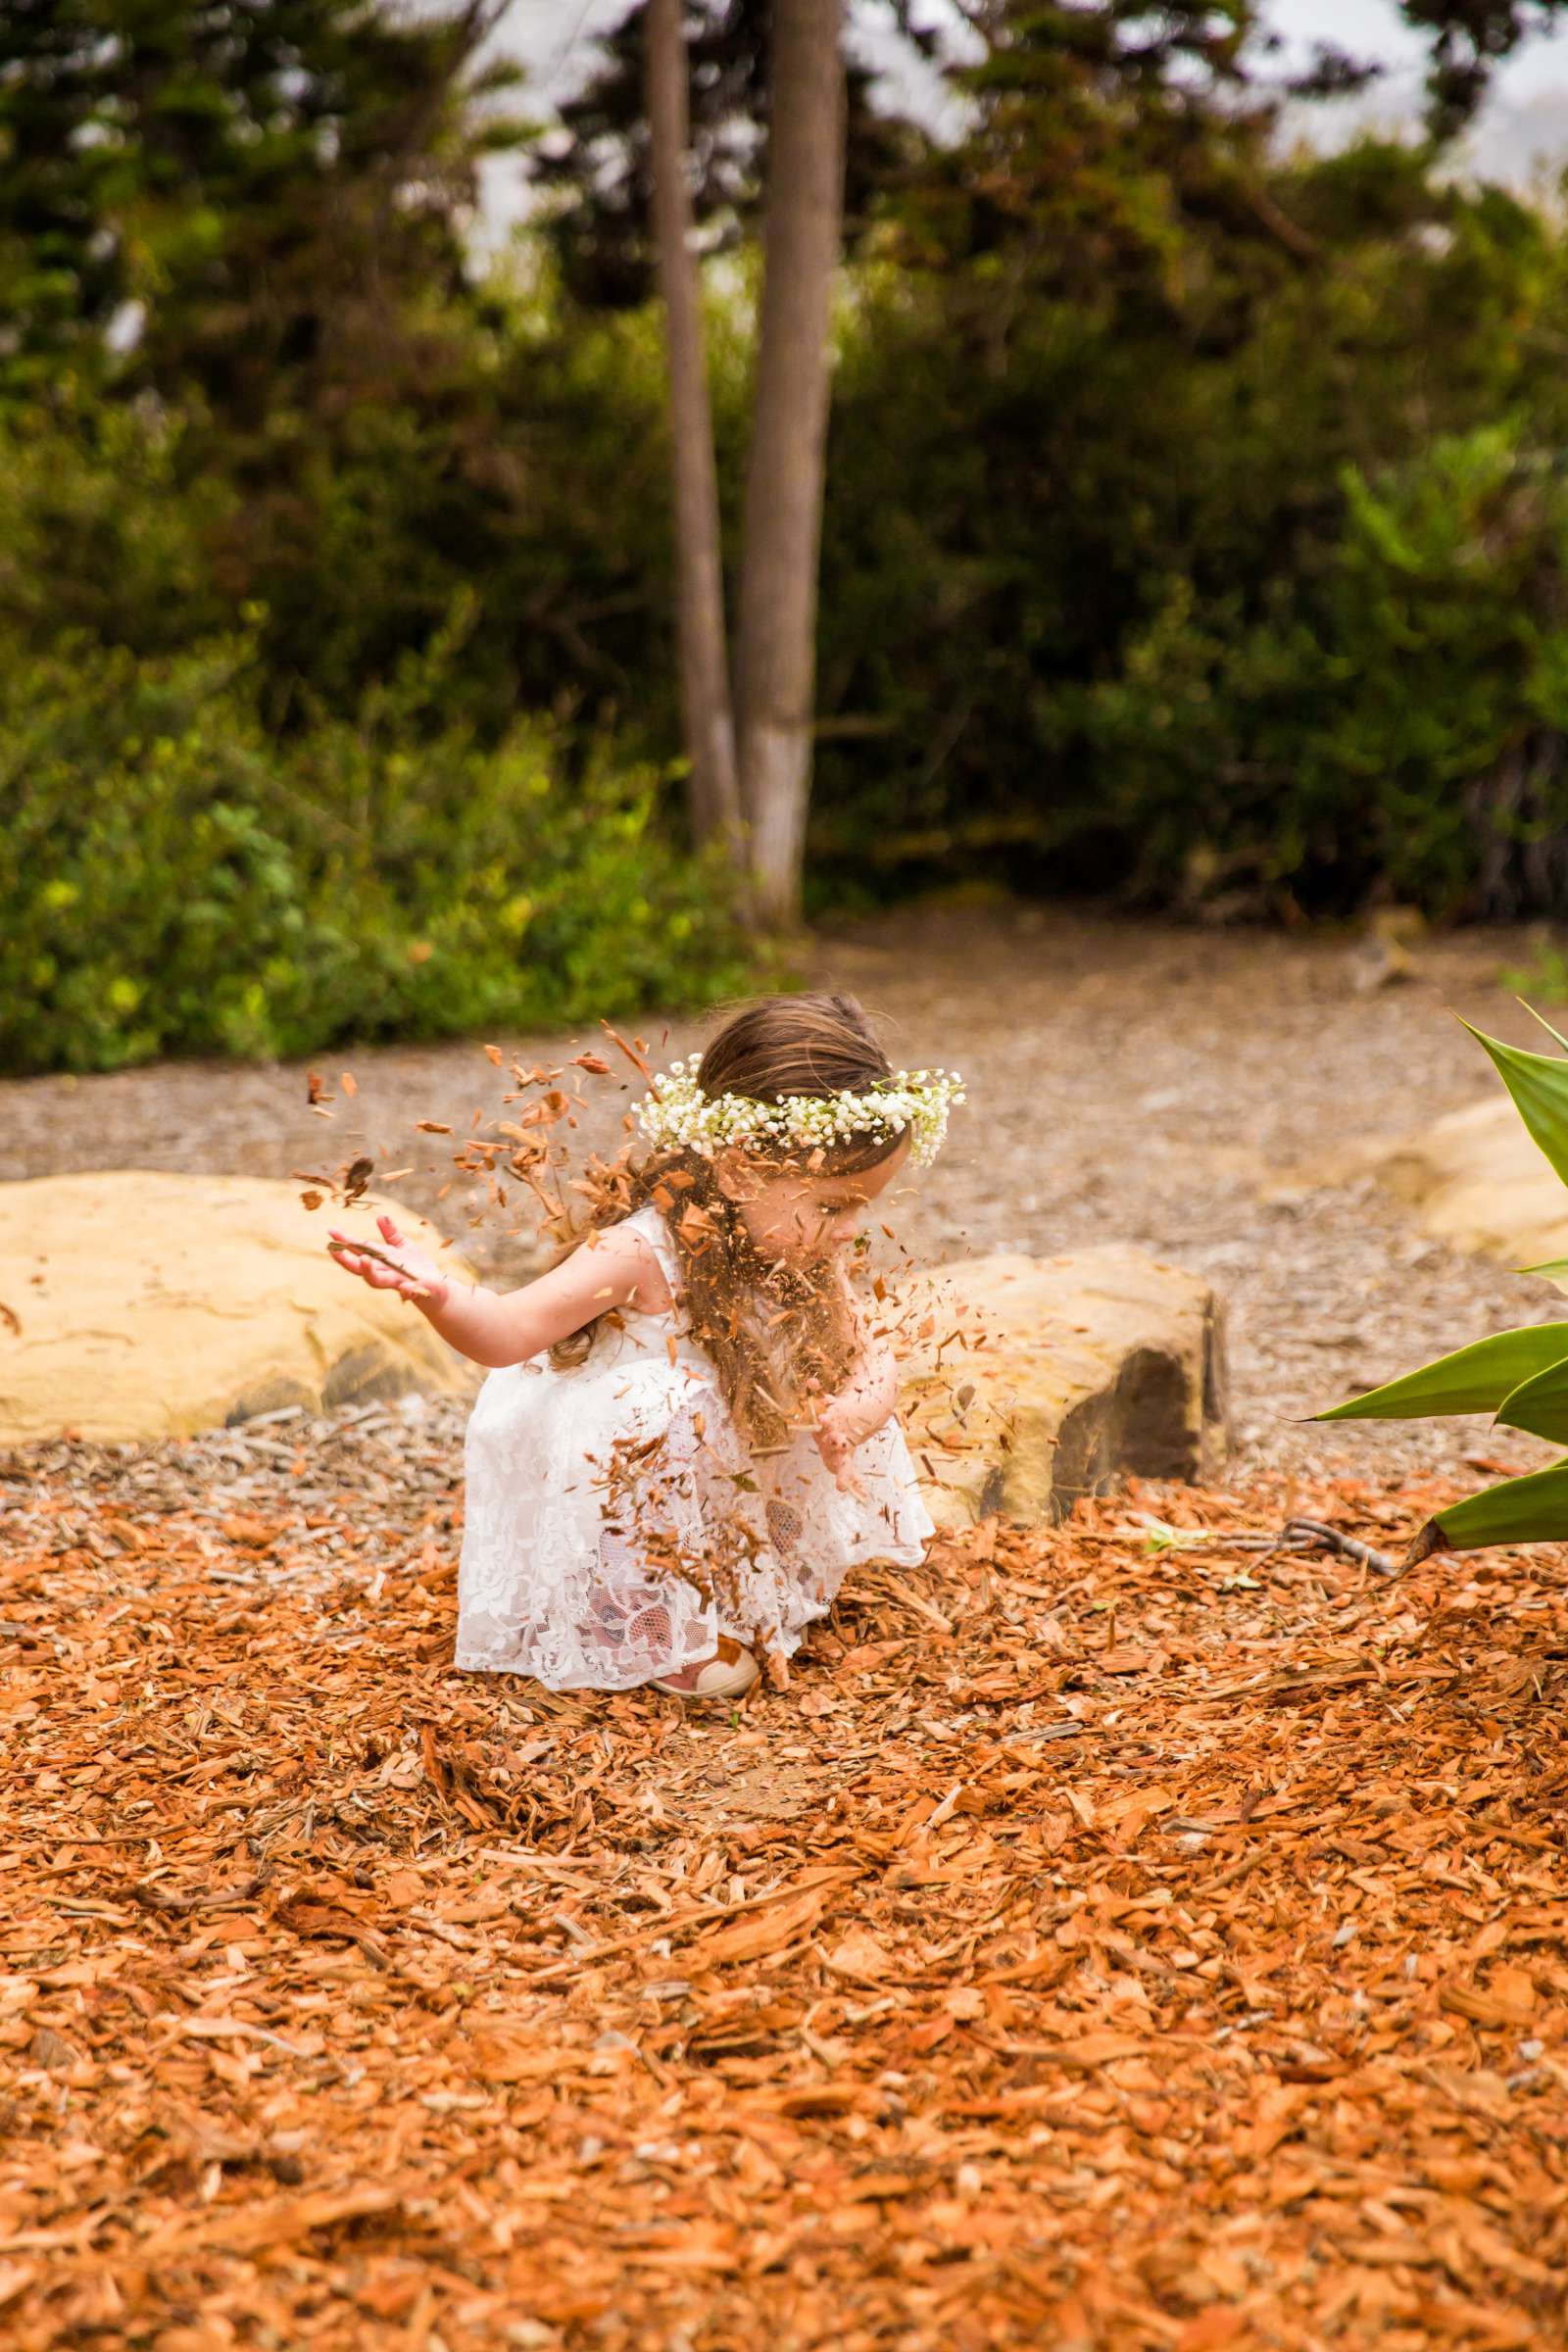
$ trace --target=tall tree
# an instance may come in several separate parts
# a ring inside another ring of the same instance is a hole
[[[107,330],[122,327],[121,383],[172,396],[195,389],[224,425],[259,431],[270,416],[341,406],[345,387],[415,373],[401,318],[465,290],[464,228],[474,202],[478,156],[517,136],[487,106],[516,75],[514,67],[478,62],[500,0],[457,0],[415,14],[363,0],[0,0],[0,363],[14,383],[43,382],[64,360],[76,369],[103,366]]]
[[[844,169],[845,92],[840,0],[775,0],[763,280],[754,425],[747,489],[737,659],[738,736],[741,794],[758,906],[764,916],[787,925],[799,916],[812,749],[817,582],[830,377],[830,308],[841,236]]]
[[[1551,30],[1564,8],[1565,0],[1400,0],[1400,14],[1415,30],[1432,39],[1432,63],[1428,78],[1429,123],[1438,137],[1451,137],[1470,122],[1485,97],[1494,71],[1534,32]]]
[[[547,199],[540,216],[570,292],[588,308],[633,308],[656,290],[646,59],[650,0],[639,0],[600,44],[600,62],[582,89],[561,106],[546,138],[536,143],[526,160],[529,176]],[[686,177],[703,257],[733,250],[756,232],[762,209],[771,106],[775,0],[681,0],[691,117]],[[847,9],[845,227],[850,252],[873,221],[882,190],[929,155],[930,130],[892,110],[884,92],[872,104],[873,74],[853,47],[854,7]],[[937,36],[910,19],[920,0],[896,0],[876,12],[884,24],[890,14],[912,61],[937,59]]]
[[[688,179],[689,118],[687,66],[678,0],[649,0],[646,30],[647,92],[656,249],[664,312],[671,431],[677,585],[677,630],[693,832],[699,840],[717,838],[741,860],[741,808],[726,647],[720,519],[694,220]]]
[[[645,299],[655,251],[668,314],[683,687],[694,815],[700,832],[731,822],[711,779],[723,772],[722,626],[712,534],[711,435],[702,372],[695,255],[746,235],[761,201],[763,273],[735,638],[733,730],[740,808],[758,909],[786,924],[799,913],[812,755],[817,578],[830,373],[829,329],[833,277],[846,233],[871,219],[878,185],[903,178],[903,248],[929,257],[995,244],[1033,258],[1008,280],[1133,267],[1160,301],[1162,270],[1177,268],[1183,215],[1244,220],[1260,241],[1305,264],[1315,242],[1271,196],[1264,133],[1282,95],[1326,96],[1361,85],[1372,70],[1325,46],[1292,82],[1253,78],[1266,48],[1256,0],[961,0],[984,55],[963,78],[979,117],[979,136],[945,154],[913,126],[880,120],[867,104],[867,76],[845,67],[846,0],[642,0],[610,38],[606,66],[562,113],[558,137],[540,148],[532,170],[556,195],[551,223],[568,285],[583,299],[621,307]],[[1433,37],[1432,121],[1440,135],[1458,126],[1482,96],[1491,67],[1568,0],[1399,0],[1404,17]],[[691,124],[683,136],[668,110],[680,28],[688,38]],[[933,36],[911,32],[909,0],[894,0],[894,17],[930,54]]]
[[[717,494],[701,325],[693,183],[734,220],[750,207],[752,156],[730,110],[713,116],[711,79],[705,156],[691,154],[687,111],[688,75],[679,0],[651,0],[618,35],[619,55],[597,94],[577,103],[577,162],[588,173],[556,221],[569,268],[595,259],[593,287],[616,301],[640,280],[633,196],[646,187],[665,314],[673,451],[678,633],[693,821],[700,838],[718,832],[738,850],[758,913],[786,926],[798,917],[812,746],[816,598],[829,382],[831,292],[843,238],[848,96],[840,0],[775,0],[762,18],[752,0],[729,0],[718,23],[699,24],[697,36],[714,42],[731,111],[742,93],[760,89],[767,129],[763,269],[732,700],[727,695]],[[645,50],[646,139],[639,142],[630,117],[624,67],[636,43]],[[620,175],[606,170],[605,123],[627,142]],[[545,171],[570,180],[564,158]]]

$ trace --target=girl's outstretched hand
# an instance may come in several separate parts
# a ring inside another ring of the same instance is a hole
[[[817,1447],[826,1466],[833,1475],[840,1490],[859,1499],[865,1499],[865,1490],[853,1464],[854,1443],[844,1431],[836,1426],[830,1406],[819,1421],[813,1434]]]
[[[328,1248],[342,1268],[378,1290],[394,1290],[402,1297],[423,1306],[438,1308],[446,1303],[450,1287],[448,1278],[428,1255],[408,1244],[392,1216],[383,1213],[376,1219],[385,1247],[376,1247],[332,1228]]]

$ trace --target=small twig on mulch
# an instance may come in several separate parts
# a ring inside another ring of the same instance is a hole
[[[1292,1517],[1278,1532],[1239,1535],[1223,1534],[1224,1548],[1268,1554],[1283,1550],[1297,1552],[1325,1548],[1365,1566],[1371,1573],[1393,1582],[1409,1562],[1397,1563],[1388,1554],[1327,1523],[1309,1518]],[[1139,1522],[1184,1546],[1208,1540],[1206,1531],[1166,1531],[1161,1523],[1141,1515]]]
[[[1298,1550],[1324,1548],[1362,1564],[1373,1574],[1391,1581],[1400,1576],[1401,1566],[1387,1553],[1323,1522],[1305,1518],[1294,1518],[1286,1523],[1277,1547]]]
[[[1356,1559],[1375,1576],[1401,1577],[1408,1562],[1397,1562],[1355,1536],[1348,1536],[1322,1519],[1289,1519],[1273,1536],[1232,1536],[1229,1531],[1210,1531],[1194,1527],[1175,1529],[1141,1512],[1132,1512],[1139,1527],[1148,1527],[1155,1543],[1170,1543],[1182,1549],[1204,1543],[1222,1543],[1228,1552],[1339,1552],[1342,1559]]]

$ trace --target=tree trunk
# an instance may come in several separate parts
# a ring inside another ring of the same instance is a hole
[[[759,912],[784,925],[798,920],[811,760],[817,582],[830,373],[830,307],[842,234],[845,107],[841,0],[773,0],[764,269],[754,425],[747,489],[737,664],[738,734],[741,794]]]
[[[665,316],[674,490],[678,640],[684,734],[689,765],[689,803],[694,835],[700,843],[719,838],[741,862],[742,829],[733,718],[727,672],[718,500],[694,226],[687,174],[689,128],[688,73],[679,0],[649,0],[646,22],[647,97],[651,146],[655,241]]]

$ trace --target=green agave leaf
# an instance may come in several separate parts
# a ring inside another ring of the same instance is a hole
[[[1538,1276],[1561,1282],[1568,1278],[1568,1258],[1561,1258],[1516,1269],[1520,1274]]]
[[[1559,1361],[1524,1381],[1505,1397],[1496,1414],[1498,1424],[1523,1430],[1556,1442],[1568,1444],[1568,1363]]]
[[[1568,1058],[1526,1052],[1491,1038],[1466,1021],[1465,1025],[1489,1053],[1530,1134],[1562,1181],[1568,1184]]]
[[[1418,1536],[1405,1560],[1407,1567],[1443,1549],[1466,1550],[1500,1544],[1568,1539],[1568,1461],[1567,1457],[1544,1470],[1498,1484],[1437,1515]]]
[[[1568,1323],[1547,1323],[1497,1334],[1460,1349],[1414,1372],[1311,1417],[1320,1421],[1365,1418],[1404,1419],[1455,1413],[1494,1412],[1521,1387],[1568,1356]]]
[[[1533,1018],[1568,1053],[1568,1040],[1544,1014],[1522,998],[1516,1000],[1524,1010]]]

